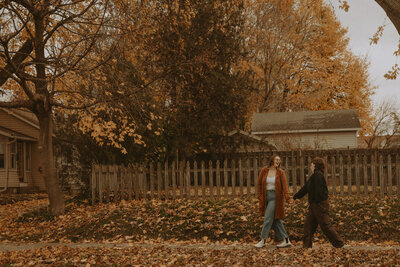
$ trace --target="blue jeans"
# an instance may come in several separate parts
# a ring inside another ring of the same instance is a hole
[[[279,240],[281,240],[288,237],[288,236],[282,223],[279,219],[274,219],[276,203],[275,205],[275,191],[269,190],[267,192],[267,202],[268,202],[265,213],[263,225],[261,233],[261,239],[266,239],[268,236],[269,232],[271,228],[275,231],[276,237]]]

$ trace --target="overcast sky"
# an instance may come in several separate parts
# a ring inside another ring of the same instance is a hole
[[[387,80],[382,76],[396,63],[400,64],[400,58],[394,56],[393,53],[397,49],[399,42],[399,35],[391,22],[387,17],[382,8],[373,0],[348,0],[350,7],[349,12],[337,9],[338,5],[338,0],[328,0],[336,9],[336,13],[343,26],[348,29],[348,35],[350,39],[350,47],[355,54],[361,56],[367,56],[370,63],[369,71],[371,83],[377,86],[373,100],[375,105],[380,102],[386,99],[392,99],[396,102],[396,106],[400,108],[400,77],[396,80]],[[386,26],[382,37],[377,45],[370,45],[370,39],[381,25],[386,24]]]

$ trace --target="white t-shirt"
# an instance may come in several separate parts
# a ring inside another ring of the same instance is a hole
[[[266,185],[266,190],[275,190],[275,181],[276,177],[275,176],[273,177],[267,177],[267,182],[266,180],[267,187]]]

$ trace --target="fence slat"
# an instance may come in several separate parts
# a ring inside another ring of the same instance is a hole
[[[235,160],[232,160],[231,166],[231,170],[232,184],[231,189],[232,187],[232,192],[231,197],[235,197],[236,195],[235,189],[236,185],[236,173]]]
[[[217,197],[219,200],[221,196],[220,187],[220,181],[221,183],[220,178],[221,180],[220,175],[220,162],[221,161],[217,160],[216,165],[216,179],[217,193]]]
[[[228,197],[228,173],[227,166],[228,162],[226,158],[224,161],[223,171],[224,173],[224,196],[227,197]]]
[[[387,157],[387,178],[388,176],[387,183],[387,191],[388,195],[392,195],[392,178],[393,180],[392,173],[392,159],[390,154],[388,154]]]
[[[95,197],[96,193],[95,191],[97,187],[96,184],[96,179],[97,165],[92,165],[92,170],[90,183],[91,191],[91,200],[92,206],[95,202]]]
[[[293,150],[291,154],[292,164],[292,170],[293,184],[293,188],[294,192],[297,192],[297,182],[296,171],[297,173],[296,168],[296,161]]]
[[[398,151],[397,150],[396,157],[396,174],[397,190],[397,194],[400,195],[400,157],[398,153],[400,152]]]
[[[205,164],[204,161],[201,161],[201,174],[202,190],[202,198],[205,198],[206,196],[205,192],[206,190],[205,186],[206,182],[205,168]]]
[[[335,154],[332,154],[331,157],[331,170],[332,186],[332,194],[335,195],[336,195],[336,158]]]
[[[176,195],[177,192],[176,191],[177,187],[176,182],[177,177],[176,168],[176,164],[178,164],[174,161],[173,160],[171,167],[172,171],[171,169],[172,188],[172,198],[175,200],[177,196]]]
[[[368,169],[367,160],[367,156],[365,153],[363,156],[363,173],[364,189],[364,195],[368,195],[368,190],[369,192],[368,185]]]
[[[375,193],[376,193],[376,150],[371,156],[371,165],[370,163],[371,168],[371,172],[372,188],[372,192]]]
[[[339,171],[340,187],[340,194],[343,195],[344,193],[344,180],[343,173],[344,175],[343,168],[343,157],[341,154],[339,157]]]
[[[185,181],[186,187],[185,186],[186,190],[185,189],[186,193],[186,198],[189,199],[191,198],[191,192],[190,194],[191,186],[191,179],[190,179],[191,177],[190,172],[191,174],[190,169],[190,163],[188,160],[186,163],[186,172],[185,179],[186,177]]]
[[[150,192],[150,196],[152,200],[154,197],[154,167],[153,163],[150,163],[149,168],[149,176]]]
[[[257,196],[257,191],[256,187],[257,189],[258,171],[259,173],[258,166],[258,162],[257,158],[254,158],[253,161],[253,183],[255,188],[254,189],[254,196]]]
[[[164,191],[165,197],[165,199],[168,199],[169,197],[169,169],[168,162],[167,160],[164,164],[164,187],[165,193]]]
[[[246,191],[247,197],[250,197],[251,195],[251,181],[250,164],[250,160],[251,159],[247,158],[246,163],[246,187],[247,187]]]
[[[179,188],[180,196],[178,197],[183,198],[184,182],[184,169],[185,165],[184,161],[180,161],[179,164]]]
[[[162,182],[162,178],[161,175],[162,177],[161,168],[161,163],[159,162],[157,162],[157,195],[158,199],[161,199],[161,191],[162,185],[161,187]]]
[[[385,190],[385,181],[384,177],[383,162],[383,156],[380,152],[379,159],[379,176],[380,192],[381,196],[384,196]]]
[[[350,152],[349,150],[347,157],[347,188],[348,188],[347,193],[350,195],[352,192],[352,170],[351,157]]]
[[[356,191],[357,195],[360,195],[360,173],[359,166],[360,168],[359,163],[359,156],[357,153],[355,156],[355,171],[356,187]]]
[[[197,161],[194,161],[194,167],[193,165],[194,171],[194,185],[195,195],[195,199],[198,199],[198,187],[199,185],[198,180],[198,176]]]
[[[213,174],[213,165],[211,159],[209,162],[209,185],[210,197],[213,198],[214,198],[214,191]]]
[[[239,191],[240,197],[244,196],[243,195],[243,170],[242,161],[243,160],[239,159],[239,164],[238,168],[239,176],[239,188],[240,186]]]

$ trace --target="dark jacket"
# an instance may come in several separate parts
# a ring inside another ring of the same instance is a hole
[[[323,172],[319,170],[315,170],[314,172],[304,185],[293,197],[293,199],[297,199],[301,198],[308,193],[308,201],[310,204],[313,203],[318,203],[320,202],[328,199],[328,190],[327,186]]]

